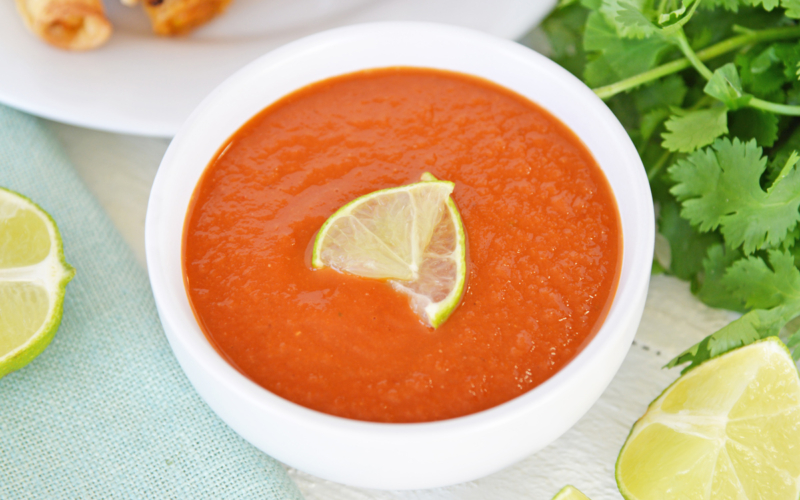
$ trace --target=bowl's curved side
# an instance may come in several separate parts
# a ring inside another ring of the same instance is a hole
[[[599,397],[623,361],[640,321],[648,286],[654,236],[653,208],[648,183],[639,156],[617,119],[585,85],[551,61],[520,45],[466,29],[418,23],[381,23],[337,29],[294,42],[259,59],[227,80],[196,109],[169,146],[153,185],[146,221],[146,247],[148,268],[159,313],[174,353],[193,385],[215,412],[238,433],[262,450],[290,465],[326,479],[363,487],[399,489],[436,487],[475,479],[500,469],[551,443],[577,421]],[[558,117],[583,140],[605,172],[618,202],[624,238],[622,270],[615,299],[601,330],[574,360],[541,386],[505,404],[477,414],[440,422],[417,424],[381,424],[351,421],[312,411],[279,398],[248,380],[219,357],[198,327],[184,289],[181,262],[182,233],[185,214],[198,179],[218,148],[252,115],[293,90],[322,79],[367,68],[409,66],[440,68],[484,77],[530,98]]]
[[[298,406],[296,413],[276,410],[269,401],[254,398],[252,392],[264,391],[259,387],[231,388],[217,379],[199,361],[180,349],[175,351],[179,362],[199,394],[223,420],[250,443],[284,463],[324,479],[359,487],[381,489],[416,489],[440,487],[470,481],[500,470],[545,447],[573,426],[594,403],[613,377],[624,359],[631,341],[620,339],[619,345],[609,349],[609,357],[595,359],[579,376],[570,377],[538,405],[520,404],[510,410],[503,405],[482,413],[449,421],[426,424],[391,425],[349,421],[324,415],[318,420],[315,415],[297,416],[310,410]],[[629,317],[629,323],[618,326],[628,334],[625,339],[633,338],[645,300],[643,295]]]

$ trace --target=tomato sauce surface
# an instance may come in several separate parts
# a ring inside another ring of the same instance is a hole
[[[259,113],[231,137],[205,171],[187,216],[184,238],[184,273],[189,299],[204,332],[218,351],[242,373],[271,392],[306,407],[347,418],[385,422],[419,422],[453,418],[496,406],[538,386],[570,361],[591,338],[606,314],[616,286],[621,250],[620,222],[608,182],[585,146],[565,125],[529,100],[487,81],[455,73],[413,68],[388,68],[351,74],[313,84],[288,96]],[[388,283],[310,268],[310,245],[324,221],[344,204],[375,190],[417,182],[424,171],[456,183],[453,197],[462,215],[468,242],[468,278],[462,302],[449,319],[436,330],[425,327],[410,309],[407,298],[392,290]]]

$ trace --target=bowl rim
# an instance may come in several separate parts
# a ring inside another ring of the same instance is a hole
[[[383,22],[348,26],[319,33],[288,44],[265,55],[246,66],[223,82],[197,107],[180,129],[167,150],[154,181],[146,215],[145,241],[148,270],[159,312],[173,350],[181,350],[198,361],[227,389],[269,413],[289,419],[307,427],[388,438],[449,434],[464,435],[486,427],[495,427],[524,415],[532,407],[548,403],[565,383],[590,367],[589,359],[600,358],[623,342],[626,352],[633,337],[625,338],[619,325],[631,320],[624,304],[636,302],[647,293],[655,231],[653,217],[637,217],[639,240],[628,242],[624,230],[620,275],[612,304],[601,327],[576,356],[542,384],[511,400],[491,408],[456,418],[422,423],[385,423],[353,420],[319,412],[286,400],[257,385],[226,362],[211,346],[197,324],[186,324],[169,306],[173,300],[189,302],[185,292],[173,298],[164,277],[175,270],[165,266],[158,218],[169,195],[169,174],[181,165],[180,156],[199,130],[209,125],[209,118],[242,82],[257,78],[269,68],[346,39],[366,40],[413,33],[417,36],[462,40],[537,66],[563,82],[575,96],[575,101],[589,106],[594,116],[601,117],[606,131],[622,144],[625,156],[622,160],[634,166],[628,173],[639,189],[624,196],[635,198],[635,205],[652,213],[652,201],[647,178],[639,156],[624,129],[604,103],[587,87],[575,77],[546,57],[514,42],[500,39],[470,29],[431,23],[401,22]],[[563,121],[561,117],[540,101],[535,102]],[[211,349],[212,359],[200,343]],[[619,208],[619,194],[612,187]],[[181,217],[183,222],[187,207],[183,206]],[[585,143],[584,138],[570,126],[577,136]],[[253,108],[252,116],[263,108]],[[475,75],[493,81],[491,77]],[[601,169],[609,176],[601,163]]]

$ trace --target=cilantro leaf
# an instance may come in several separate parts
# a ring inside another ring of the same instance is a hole
[[[740,78],[735,66],[733,63],[728,63],[717,69],[704,88],[705,93],[723,102],[730,110],[735,110],[747,105],[752,96],[743,91]]]
[[[800,18],[800,0],[781,0],[781,6],[786,9],[785,14],[787,17],[796,19]]]
[[[677,75],[671,75],[642,87],[633,94],[637,107],[643,115],[655,109],[661,108],[678,107],[682,105],[687,92],[687,87],[683,79]]]
[[[781,248],[786,251],[790,251],[794,257],[796,266],[800,267],[800,263],[798,260],[798,255],[800,255],[800,247],[796,247],[795,245],[800,239],[800,223],[793,230],[788,233],[786,237],[782,243]]]
[[[702,8],[708,9],[712,10],[720,7],[732,12],[738,12],[740,1],[738,0],[705,0],[701,5]]]
[[[800,246],[795,246],[789,249],[792,254],[794,257],[795,261],[795,265],[800,268]],[[797,236],[795,233],[795,237]]]
[[[742,312],[746,311],[744,301],[734,295],[725,285],[723,281],[725,272],[730,265],[742,257],[742,253],[737,249],[733,250],[725,247],[721,242],[709,247],[703,262],[703,272],[698,274],[692,284],[692,292],[696,294],[699,299],[708,306]]]
[[[794,264],[793,256],[786,252],[774,250],[769,252],[769,262],[771,269],[760,257],[752,257],[739,260],[734,263],[724,277],[727,286],[746,298],[749,307],[761,307],[752,310],[685,351],[667,364],[669,368],[689,362],[683,373],[706,360],[724,353],[730,350],[768,336],[777,335],[786,324],[800,313],[800,272]],[[796,332],[790,341],[794,348],[800,343],[800,336]],[[800,350],[795,348],[796,357]]]
[[[642,115],[640,122],[640,130],[641,140],[645,143],[647,143],[661,124],[669,117],[669,111],[665,108],[657,108]]]
[[[669,271],[674,275],[683,280],[693,280],[699,272],[703,271],[703,260],[708,248],[713,245],[721,243],[721,236],[715,232],[700,233],[686,220],[680,217],[680,206],[674,200],[669,202],[661,202],[660,207],[658,224],[659,232],[668,240],[670,247]]]
[[[638,111],[641,115],[639,123],[639,129],[642,143],[646,144],[661,125],[670,115],[670,107],[682,105],[686,94],[687,88],[682,78],[676,75],[671,76],[651,83],[631,93]]]
[[[757,310],[745,314],[741,319],[732,322],[721,329],[709,338],[708,347],[710,357],[714,357],[740,346],[746,345],[769,335],[769,333],[777,333],[774,321],[771,314],[758,314],[762,312]]]
[[[718,137],[728,132],[727,121],[727,108],[719,106],[707,109],[691,111],[685,111],[678,109],[673,109],[673,115],[665,124],[667,131],[662,135],[663,141],[662,146],[670,151],[685,152],[691,152],[703,146],[710,144]]]
[[[800,303],[800,271],[794,266],[794,258],[790,253],[779,250],[769,250],[769,266],[762,258],[755,256],[746,257],[733,263],[728,270],[723,279],[724,284],[737,296],[746,303],[746,307],[758,309],[771,309],[785,303],[796,302]]]
[[[701,231],[708,231],[719,227],[728,245],[734,249],[741,245],[745,254],[750,254],[759,248],[777,247],[790,230],[794,228],[800,220],[800,171],[794,168],[766,192],[761,188],[760,179],[766,167],[766,159],[754,141],[743,143],[735,137],[732,143],[729,139],[719,139],[710,147],[695,153],[679,161],[668,170],[676,184],[670,191],[683,205],[682,216],[686,218]]]
[[[658,29],[643,12],[645,6],[647,2],[644,0],[603,0],[600,10],[610,25],[614,27],[617,34],[622,37],[629,38],[646,38],[656,33]]]
[[[686,12],[691,4],[696,3],[692,0],[681,0],[681,6],[676,9],[672,10],[671,12],[667,12],[658,16],[658,24],[662,25],[668,24],[672,24],[680,20]]]
[[[736,26],[757,30],[770,28],[785,25],[787,21],[781,9],[776,9],[769,13],[761,8],[750,7],[745,0],[702,0],[691,21],[684,26],[684,30],[694,48],[706,47],[736,35],[734,28]],[[731,59],[727,57],[723,62],[727,62]]]
[[[780,4],[780,0],[746,0],[746,2],[753,6],[760,6],[764,8],[768,12],[772,10]]]
[[[752,73],[757,74],[765,72],[776,63],[780,62],[776,52],[776,45],[771,45],[755,57],[751,62],[750,67]]]
[[[584,81],[591,87],[600,87],[618,81],[620,78],[611,66],[607,58],[600,55],[590,58],[586,64],[583,77]]]
[[[777,177],[772,181],[771,186],[768,190],[768,192],[771,191],[774,186],[778,184],[787,176],[791,173],[794,167],[800,159],[800,155],[798,155],[797,151],[792,151],[784,166],[779,172]]]
[[[777,116],[771,113],[752,108],[743,108],[729,114],[729,131],[731,136],[739,138],[743,143],[755,139],[759,146],[770,147],[777,141],[779,130]]]
[[[588,14],[588,10],[578,5],[570,5],[555,12],[541,23],[541,28],[547,36],[549,44],[549,57],[578,77],[583,75],[586,59],[583,47],[583,33]]]
[[[632,76],[648,70],[656,65],[660,56],[672,46],[661,37],[653,37],[641,40],[620,38],[612,27],[599,13],[593,12],[587,18],[584,34],[584,50],[588,52],[600,52],[587,64],[584,78],[590,86],[598,86]]]
[[[800,358],[800,349],[796,348],[800,345],[800,327],[789,337],[786,344],[789,349],[793,351],[792,353],[794,361],[797,362]]]
[[[664,368],[671,368],[690,362],[680,373],[683,374],[698,365],[707,360],[741,346],[746,345],[766,337],[776,335],[784,324],[782,310],[753,310],[714,333],[710,335],[674,358]]]
[[[678,21],[686,12],[688,5],[687,0],[683,0],[680,7],[670,12],[659,15],[658,22],[661,25],[672,24]]]
[[[739,46],[735,38],[750,32],[755,39],[771,39],[757,31],[799,26],[792,18],[800,18],[800,0],[560,0],[560,6],[542,26],[552,46],[552,57],[595,87],[642,75],[622,85],[629,89],[605,100],[635,143],[649,178],[654,199],[659,205],[659,260],[653,263],[653,272],[667,272],[691,282],[692,292],[707,305],[745,312],[741,318],[703,340],[670,362],[669,366],[688,364],[687,369],[728,350],[781,331],[791,319],[800,316],[800,153],[800,119],[750,107],[755,97],[778,104],[800,105],[800,36]],[[730,40],[725,53],[707,62],[714,72],[708,82],[694,68],[660,78],[646,71],[682,55],[672,41],[682,29],[694,51]],[[795,358],[800,357],[800,328],[793,327],[788,336]]]
[[[769,163],[766,178],[767,184],[771,185],[785,168],[785,166],[793,154],[800,149],[800,126],[796,126],[790,133],[784,133],[782,137],[782,141],[780,145],[772,151],[772,157]]]
[[[670,12],[659,16],[658,22],[661,27],[661,34],[666,35],[672,35],[679,32],[691,19],[695,13],[700,3],[700,0],[681,0],[681,7]]]
[[[639,122],[639,114],[631,94],[619,94],[605,102],[626,130],[636,145],[637,141]]]
[[[800,63],[800,45],[796,43],[777,43],[772,46],[776,57],[780,62],[782,64],[786,81],[792,81],[797,80],[798,63]]]
[[[741,78],[742,87],[749,93],[763,99],[771,97],[770,95],[781,89],[788,81],[780,64],[766,64],[772,59],[765,57],[761,57],[764,51],[758,51],[755,48],[745,53],[737,54],[735,61],[736,65],[739,69],[739,74]],[[755,69],[753,66],[755,62]]]
[[[612,25],[607,22],[603,16],[595,12],[591,12],[587,18],[584,34],[583,44],[584,48],[587,52],[596,51],[603,51],[618,46],[621,42]]]

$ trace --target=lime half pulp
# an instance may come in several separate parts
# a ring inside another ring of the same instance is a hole
[[[783,343],[774,336],[737,349],[707,361],[688,372],[671,385],[651,404],[643,417],[636,422],[620,453],[616,466],[616,479],[621,493],[628,500],[671,499],[726,500],[797,500],[800,495],[800,378],[795,364]]]
[[[463,293],[466,279],[466,249],[465,232],[458,209],[450,196],[454,188],[453,182],[441,181],[426,172],[418,183],[376,191],[358,198],[339,209],[322,226],[315,239],[312,257],[313,268],[329,267],[338,271],[363,277],[388,280],[393,288],[409,297],[412,308],[424,323],[435,328],[441,325],[457,307]]]
[[[74,270],[64,259],[62,243],[58,230],[52,218],[38,206],[23,196],[0,187],[0,377],[24,366],[44,350],[52,339],[60,323],[65,287],[74,275]]]

